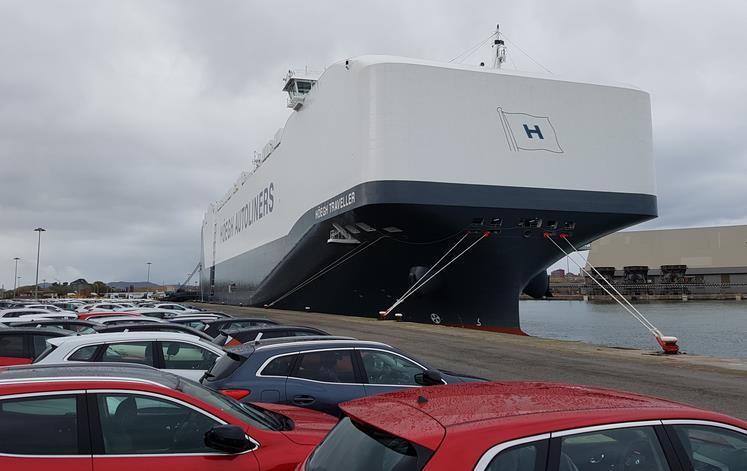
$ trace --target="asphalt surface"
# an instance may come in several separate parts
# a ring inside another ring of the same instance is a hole
[[[220,305],[198,304],[202,308],[218,310],[236,316],[253,316],[264,317],[290,325],[305,325],[320,328],[333,334],[383,342],[401,349],[439,369],[474,375],[493,380],[540,380],[590,385],[630,391],[660,397],[727,414],[747,420],[747,360],[726,359],[689,355],[661,355],[654,352],[601,347],[575,342],[527,337],[432,325],[387,321],[349,316]]]

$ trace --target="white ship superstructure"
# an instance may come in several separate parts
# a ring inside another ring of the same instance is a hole
[[[207,297],[216,301],[375,316],[409,290],[453,246],[455,255],[474,241],[481,241],[396,308],[409,320],[518,329],[518,296],[522,290],[544,295],[544,269],[562,255],[543,237],[563,232],[578,246],[621,228],[656,216],[649,94],[629,86],[588,83],[538,75],[385,56],[363,56],[335,63],[320,74],[288,74],[285,90],[289,93],[290,118],[259,155],[252,173],[244,173],[227,195],[209,208],[202,226],[202,285]]]

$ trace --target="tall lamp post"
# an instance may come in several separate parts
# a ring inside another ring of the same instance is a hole
[[[45,231],[45,229],[39,227],[33,230],[38,233],[38,237],[37,258],[36,268],[35,291],[35,299],[38,299],[38,275],[39,269],[40,249],[40,245],[41,233]]]
[[[18,257],[14,257],[15,264],[14,279],[14,298],[17,297],[18,276],[17,274],[18,262],[21,259]]]
[[[147,283],[149,283],[150,274],[150,270],[152,262],[146,262],[147,268]]]

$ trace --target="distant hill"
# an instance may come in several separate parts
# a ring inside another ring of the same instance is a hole
[[[117,281],[107,283],[108,286],[114,289],[126,289],[132,286],[136,289],[151,288],[156,288],[161,286],[153,282],[133,281]]]

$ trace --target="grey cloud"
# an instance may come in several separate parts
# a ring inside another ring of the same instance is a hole
[[[498,21],[509,38],[556,74],[635,84],[652,93],[661,218],[646,224],[648,228],[747,221],[742,202],[746,200],[747,149],[742,141],[747,100],[747,64],[738,57],[747,35],[743,27],[747,10],[739,1],[683,5],[679,2],[477,2],[419,1],[346,2],[160,1],[97,2],[92,0],[33,2],[19,0],[0,2],[0,282],[12,287],[13,256],[22,257],[23,283],[33,280],[36,249],[35,226],[44,225],[40,278],[144,279],[147,261],[153,261],[153,280],[172,282],[182,279],[198,261],[201,214],[249,166],[253,149],[260,149],[287,117],[280,81],[287,68],[307,65],[317,67],[360,54],[379,53],[448,60],[488,35]],[[541,68],[509,43],[510,66],[540,72]],[[470,64],[489,59],[489,47],[467,58]]]

